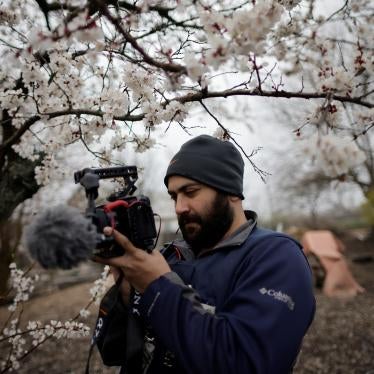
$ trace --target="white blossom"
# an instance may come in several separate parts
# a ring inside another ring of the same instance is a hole
[[[327,103],[329,104],[315,106],[307,116],[306,119],[307,123],[318,127],[326,125],[327,127],[332,128],[336,127],[342,124],[342,119],[340,115],[340,111],[337,106],[333,103]]]
[[[29,295],[33,292],[34,288],[34,284],[38,279],[37,274],[32,277],[26,276],[23,270],[17,268],[16,263],[11,263],[9,267],[10,269],[10,275],[9,280],[11,289],[15,291],[12,304],[7,308],[11,311],[15,311],[19,303],[29,300]]]
[[[114,90],[113,88],[110,88],[101,95],[100,100],[102,104],[102,110],[106,112],[105,116],[111,115],[116,116],[125,115],[129,108],[129,101],[127,95],[118,90]],[[108,121],[104,119],[104,122],[108,122]]]
[[[137,101],[141,98],[147,98],[152,100],[153,96],[153,89],[156,83],[156,79],[155,75],[151,74],[151,73],[140,70],[136,70],[128,65],[125,70],[123,78],[124,82],[127,86],[127,87],[131,89],[132,95],[133,100]]]
[[[233,14],[233,17],[226,22],[226,26],[231,37],[233,44],[231,47],[237,54],[246,55],[251,52],[261,56],[265,51],[265,43],[268,35],[276,23],[280,21],[283,9],[279,4],[270,0],[265,0],[260,2],[256,2],[255,6],[249,11],[238,11]]]
[[[227,139],[227,135],[228,136],[227,132],[222,129],[221,127],[217,127],[213,134],[211,135],[214,137],[218,139],[223,140]]]
[[[147,150],[152,147],[155,143],[155,140],[151,138],[148,136],[140,136],[133,139],[136,146],[136,152],[141,153],[145,152]]]
[[[205,54],[205,63],[215,69],[217,69],[220,65],[228,60],[230,52],[230,44],[228,40],[221,36],[213,34],[209,36],[209,43],[211,47]]]
[[[203,62],[203,61],[196,59],[195,54],[191,53],[186,53],[184,57],[184,62],[186,66],[188,75],[193,81],[198,82],[206,71],[208,70],[206,66]]]
[[[65,175],[65,171],[60,167],[59,163],[54,156],[50,155],[49,155],[45,157],[44,158],[41,166],[36,166],[35,169],[35,178],[36,182],[40,185],[46,185],[50,182],[51,178],[55,177],[58,175],[61,177]]]
[[[355,167],[367,159],[365,155],[350,138],[345,138],[330,134],[322,136],[317,134],[304,140],[301,140],[300,145],[303,153],[308,157],[313,159],[315,163],[327,176],[338,177],[346,174]]]
[[[94,282],[94,286],[89,291],[91,295],[94,302],[98,305],[100,301],[107,289],[107,282],[106,282],[108,275],[110,271],[110,267],[106,265],[103,270],[101,274],[101,277]]]
[[[172,121],[183,122],[186,118],[188,114],[188,105],[183,104],[177,101],[171,101],[173,102],[168,103],[164,109],[162,113],[162,117],[163,121]]]
[[[358,124],[360,127],[364,127],[374,123],[374,108],[369,108],[371,109],[364,109],[359,112],[357,116],[358,118]]]
[[[213,9],[209,9],[209,11],[199,5],[198,10],[199,17],[202,25],[207,34],[208,35],[212,35],[218,33],[223,33],[226,29],[226,20],[223,14],[218,12]]]
[[[152,127],[161,123],[162,122],[162,118],[161,116],[163,109],[162,105],[159,102],[155,101],[143,101],[142,104],[142,109],[145,114],[145,116],[144,120],[148,127]]]
[[[39,321],[29,321],[27,326],[26,329],[29,330],[35,330],[41,327],[41,322]]]
[[[86,318],[92,313],[89,310],[85,309],[81,309],[79,313],[82,318]]]
[[[323,92],[335,92],[341,94],[351,94],[353,90],[353,80],[352,75],[343,68],[338,68],[336,69],[330,69],[327,71],[325,70],[322,78],[319,82],[319,86]]]

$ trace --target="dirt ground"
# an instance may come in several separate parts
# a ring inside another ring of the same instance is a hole
[[[320,291],[316,289],[317,311],[315,321],[304,340],[304,344],[295,369],[294,374],[374,374],[374,260],[360,263],[350,261],[349,265],[358,282],[366,289],[365,293],[349,300],[339,300],[326,297]],[[73,373],[84,373],[88,352],[90,338],[75,340],[52,340],[46,343],[26,359],[17,373],[46,373],[50,374]],[[89,290],[93,283],[84,283],[53,292],[46,296],[34,298],[24,311],[23,320],[33,320],[37,319],[47,321],[54,319],[65,320],[74,315],[84,306],[89,298]],[[91,368],[90,373],[102,373],[107,374],[119,372],[116,368],[107,368],[102,365],[99,355],[96,350],[91,360]],[[97,305],[92,310],[92,314],[85,322],[92,327],[96,319]],[[356,256],[363,248],[356,248],[357,250],[350,249],[347,253],[348,260]],[[6,313],[3,307],[0,311],[0,321],[4,319]],[[374,254],[374,247],[368,253]],[[367,245],[363,250],[368,251]]]

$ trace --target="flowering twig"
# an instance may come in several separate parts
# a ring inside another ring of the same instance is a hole
[[[247,154],[245,150],[243,148],[230,133],[227,128],[225,128],[215,115],[211,112],[203,102],[204,101],[200,101],[200,103],[207,113],[215,120],[219,127],[223,130],[224,134],[224,137],[231,139],[241,151],[245,157],[250,163],[255,172],[259,175],[261,179],[265,182],[267,180],[265,178],[269,175],[271,175],[269,173],[257,167],[257,165],[250,159],[258,152],[259,148],[251,153],[252,154]]]
[[[151,65],[159,68],[165,71],[169,71],[170,72],[186,74],[186,67],[172,63],[164,63],[153,58],[148,54],[146,52],[138,43],[136,39],[127,32],[122,26],[118,18],[113,17],[109,11],[105,3],[99,0],[95,0],[96,4],[107,19],[113,24],[126,40],[131,44],[133,48],[141,54],[145,62]]]
[[[17,370],[20,366],[20,361],[23,360],[49,339],[54,338],[77,338],[89,335],[89,328],[84,323],[76,321],[81,317],[86,317],[90,314],[88,310],[93,303],[98,303],[102,297],[106,289],[106,281],[110,268],[106,266],[101,274],[100,279],[96,280],[91,290],[91,298],[87,305],[74,317],[65,322],[51,320],[49,323],[43,326],[40,321],[29,321],[25,331],[19,329],[23,309],[22,308],[17,319],[7,321],[9,328],[5,325],[0,332],[0,344],[8,342],[10,346],[9,352],[5,361],[0,362],[0,374],[4,373],[10,370]],[[16,267],[14,263],[11,266],[11,277],[13,284],[17,291],[14,302],[9,309],[11,313],[13,317],[16,308],[23,305],[23,301],[27,300],[32,289],[31,278],[25,277],[26,273]],[[24,347],[28,336],[32,338],[31,346],[26,350]]]

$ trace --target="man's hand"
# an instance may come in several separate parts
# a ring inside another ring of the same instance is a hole
[[[165,259],[159,251],[155,250],[151,253],[135,247],[124,235],[110,227],[106,227],[104,230],[104,234],[108,236],[113,236],[117,243],[121,245],[125,252],[123,256],[116,257],[108,259],[104,259],[99,257],[95,257],[95,261],[121,269],[126,279],[135,289],[141,293],[143,293],[149,284],[161,276],[171,271],[169,266]]]

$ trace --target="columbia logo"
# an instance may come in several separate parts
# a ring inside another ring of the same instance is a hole
[[[266,289],[265,287],[261,287],[263,288],[259,289],[259,292],[264,295],[267,295],[274,298],[275,299],[285,303],[288,307],[290,310],[294,310],[295,304],[291,297],[289,295],[285,294],[280,291],[276,291],[272,289]]]

